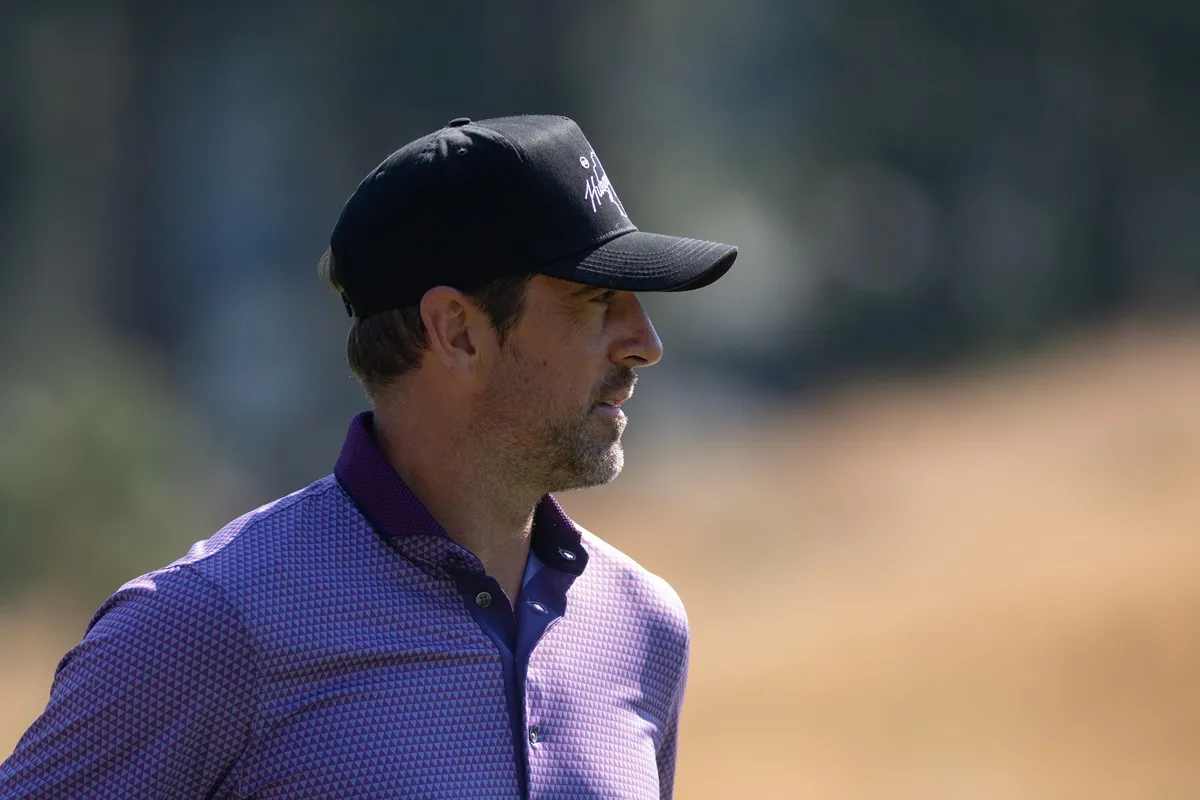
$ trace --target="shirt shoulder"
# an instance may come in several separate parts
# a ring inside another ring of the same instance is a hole
[[[414,579],[418,570],[398,561],[394,552],[332,475],[241,516],[207,539],[196,543],[185,556],[170,566],[193,571],[211,582],[234,609],[262,654],[266,680],[278,676],[271,668],[302,653],[314,657],[352,635],[344,620],[358,619],[364,606],[380,610],[401,591],[416,592]]]
[[[269,571],[271,558],[262,556],[283,547],[305,523],[296,521],[321,503],[336,503],[338,499],[329,497],[337,482],[330,476],[298,491],[246,513],[230,522],[210,537],[193,544],[186,555],[169,564],[131,579],[121,586],[101,605],[88,624],[89,634],[95,627],[112,625],[114,621],[146,623],[154,616],[129,610],[146,607],[160,613],[188,616],[211,623],[222,621],[240,624],[236,587],[227,579],[230,572],[242,574],[247,579],[259,577],[249,573]],[[214,612],[219,606],[223,613]]]
[[[227,524],[210,537],[195,543],[184,556],[172,563],[169,567],[188,566],[211,578],[221,570],[222,562],[245,554],[238,551],[253,550],[261,553],[296,545],[296,534],[303,534],[326,525],[328,516],[335,513],[345,500],[334,477],[330,475],[294,492],[241,515]]]
[[[668,581],[648,570],[631,557],[589,530],[577,525],[581,536],[581,542],[588,553],[589,560],[584,575],[589,583],[597,584],[610,602],[615,600],[629,613],[636,614],[670,630],[681,640],[680,644],[686,648],[688,636],[688,620],[683,601]]]

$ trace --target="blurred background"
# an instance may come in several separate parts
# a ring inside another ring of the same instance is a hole
[[[706,291],[647,299],[668,355],[645,375],[630,409],[626,472],[614,485],[561,498],[577,519],[671,581],[688,605],[695,639],[677,792],[681,798],[1177,798],[1200,797],[1200,3],[1183,0],[1010,0],[993,3],[863,0],[613,0],[607,3],[139,2],[4,2],[0,81],[0,639],[0,759],[44,706],[54,667],[103,598],[128,578],[171,561],[236,515],[329,473],[350,416],[366,404],[343,363],[346,315],[314,271],[342,203],[362,176],[394,149],[455,117],[563,113],[581,123],[640,228],[740,244],[738,267]]]

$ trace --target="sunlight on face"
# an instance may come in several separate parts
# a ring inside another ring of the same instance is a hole
[[[620,438],[628,422],[623,412],[608,403],[626,398],[637,380],[630,365],[655,362],[661,346],[633,293],[615,293],[538,275],[529,285],[523,316],[505,344],[499,361],[473,415],[488,441],[494,442],[508,471],[508,477],[547,492],[589,487],[609,482],[621,472],[624,459]],[[654,356],[627,355],[647,350]]]

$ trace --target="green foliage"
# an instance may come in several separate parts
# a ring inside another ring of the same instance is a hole
[[[204,466],[206,452],[185,410],[175,402],[161,375],[130,357],[92,345],[86,351],[23,373],[0,387],[0,602],[9,600],[35,586],[48,589],[68,602],[93,606],[127,579],[183,556],[191,542],[209,535],[222,521],[213,508],[211,469]]]

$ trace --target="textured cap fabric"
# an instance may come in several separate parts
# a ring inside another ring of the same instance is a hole
[[[538,273],[611,289],[634,291],[675,291],[698,288],[716,280],[732,266],[738,252],[734,246],[639,231],[632,223],[594,149],[573,120],[559,116],[519,116],[476,121],[460,118],[396,151],[366,177],[345,204],[330,239],[347,311],[360,317],[419,302],[426,290],[444,284],[468,291],[499,278]]]

